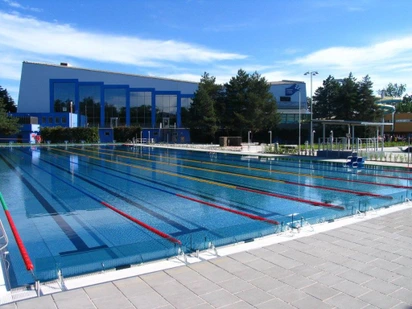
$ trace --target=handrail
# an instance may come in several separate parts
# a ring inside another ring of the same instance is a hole
[[[0,191],[0,201],[4,210],[15,239],[20,252],[24,262],[28,271],[32,271],[34,268],[33,264],[31,261],[30,256],[29,256],[21,238],[15,225],[11,215],[9,211],[2,195]]]
[[[8,245],[8,238],[2,222],[0,218],[0,231],[1,235],[0,236],[0,240],[4,238],[4,244],[1,244],[0,251],[1,251],[7,247]]]

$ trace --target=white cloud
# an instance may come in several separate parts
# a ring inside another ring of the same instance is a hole
[[[63,25],[40,21],[33,18],[23,17],[7,14],[0,12],[0,24],[8,26],[0,28],[0,44],[13,49],[23,50],[45,55],[64,55],[103,62],[109,62],[129,64],[143,66],[156,66],[168,61],[177,62],[191,62],[195,63],[241,59],[247,58],[241,54],[222,52],[191,44],[172,40],[163,41],[142,39],[134,37],[98,34],[80,31],[67,24]]]
[[[40,12],[43,10],[38,8],[28,6],[24,6],[19,3],[16,1],[7,0],[3,0],[3,2],[9,5],[9,6],[14,8],[17,9],[27,10],[35,12]]]

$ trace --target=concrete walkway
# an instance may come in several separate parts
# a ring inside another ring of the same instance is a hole
[[[226,255],[231,250],[240,246],[218,249],[219,256],[211,259],[141,275],[29,299],[3,305],[3,309],[22,308],[100,308],[198,308],[303,308],[307,309],[336,308],[412,308],[412,203],[406,203],[398,210],[398,205],[389,210],[368,214],[364,217],[354,217],[341,223],[326,223],[315,227],[315,232],[277,235],[278,242],[270,245],[260,245],[258,239],[243,251]],[[327,225],[340,224],[341,227],[330,229]]]

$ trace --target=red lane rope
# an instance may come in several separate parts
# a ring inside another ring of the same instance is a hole
[[[100,203],[112,210],[143,227],[152,232],[168,240],[173,243],[181,245],[181,241],[157,229],[133,217],[107,203],[103,201],[100,202]]]
[[[4,210],[7,217],[9,224],[15,239],[20,252],[26,267],[27,271],[32,271],[34,268],[33,263],[32,263],[28,253],[21,238],[15,225],[11,215],[8,210]]]
[[[268,219],[260,216],[255,215],[241,211],[236,210],[222,206],[217,205],[209,202],[204,201],[180,194],[176,194],[176,196],[183,198],[203,204],[212,207],[237,214],[255,220],[262,221],[273,224],[278,225],[279,225],[279,222],[275,220]]]
[[[260,194],[277,197],[290,200],[301,202],[313,205],[314,206],[320,206],[324,207],[337,209],[341,210],[345,210],[346,209],[342,206],[326,203],[313,201],[300,198],[283,195],[274,193],[268,192],[242,187],[235,187],[240,190],[241,190]]]

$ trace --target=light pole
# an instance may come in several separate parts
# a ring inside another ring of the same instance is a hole
[[[310,75],[310,95],[311,100],[310,113],[310,132],[313,132],[313,101],[312,82],[312,77],[318,74],[318,72],[316,71],[308,71],[303,75]],[[310,142],[311,148],[311,152],[313,155],[313,142],[312,133],[311,136]]]
[[[250,134],[251,136],[251,131],[248,131],[248,143],[249,145],[251,141]]]
[[[272,142],[272,131],[268,131],[270,137],[269,144],[270,146]]]
[[[72,121],[73,115],[72,116],[73,110],[73,103],[74,102],[70,101],[70,122],[69,127],[72,127],[72,123],[73,125]]]
[[[301,92],[299,88],[299,120],[298,118],[299,123],[298,126],[299,130],[298,135],[299,133],[298,140],[298,154],[300,157],[301,143]]]

